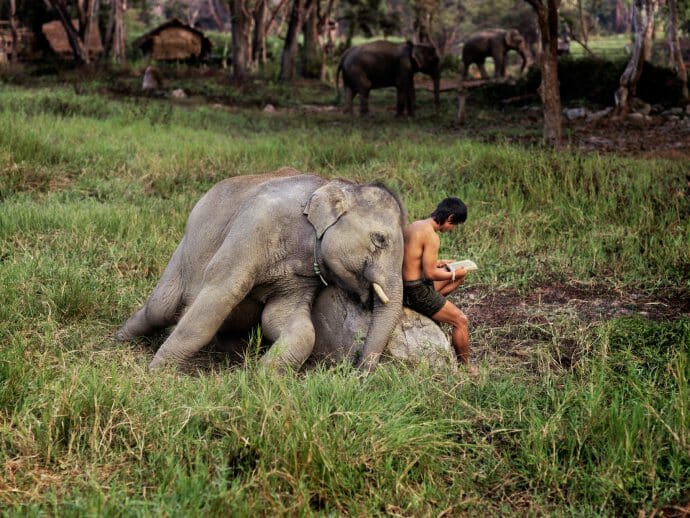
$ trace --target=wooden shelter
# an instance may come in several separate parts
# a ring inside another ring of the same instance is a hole
[[[67,34],[61,21],[57,20],[42,25],[42,31],[53,51],[66,59],[73,59],[73,52],[68,39]],[[86,40],[86,46],[89,53],[90,57],[95,57],[104,51],[100,32],[96,23],[91,23],[87,31]],[[78,31],[78,20],[72,20],[72,24]]]
[[[163,61],[186,60],[203,60],[210,55],[212,45],[209,39],[200,31],[177,20],[174,19],[161,25],[133,42],[133,47],[139,49],[146,55],[153,59]]]

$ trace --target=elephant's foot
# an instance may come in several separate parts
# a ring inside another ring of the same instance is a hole
[[[114,335],[114,339],[119,342],[128,342],[134,339],[136,337],[127,331],[126,326],[122,326],[116,331]]]

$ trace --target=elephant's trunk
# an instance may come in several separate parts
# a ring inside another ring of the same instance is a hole
[[[530,53],[524,46],[520,48],[519,47],[518,52],[522,59],[522,65],[520,70],[520,74],[522,74],[529,63],[530,64],[531,64]]]
[[[402,311],[402,278],[385,283],[386,292],[382,294],[388,298],[388,303],[383,301],[383,297],[377,293],[380,297],[374,299],[374,307],[371,320],[363,348],[361,357],[357,365],[361,370],[372,371],[378,362],[380,356],[386,346],[395,327],[399,322]],[[373,282],[372,286],[378,284]]]

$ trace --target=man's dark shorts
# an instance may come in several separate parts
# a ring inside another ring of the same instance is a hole
[[[440,310],[444,305],[446,301],[445,297],[435,291],[432,281],[420,280],[414,281],[403,281],[403,301],[404,305],[428,317],[432,316]]]

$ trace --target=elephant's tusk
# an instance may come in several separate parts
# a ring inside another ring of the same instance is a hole
[[[372,286],[376,294],[379,298],[383,304],[387,304],[391,301],[385,293],[383,289],[378,283],[374,282]]]

